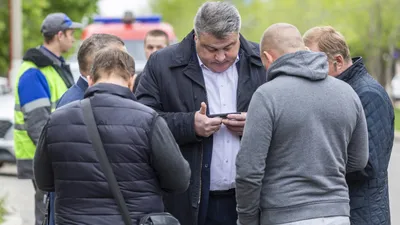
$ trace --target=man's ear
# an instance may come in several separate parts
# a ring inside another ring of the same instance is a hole
[[[89,86],[93,86],[94,84],[92,77],[93,76],[87,76],[88,84]]]
[[[272,55],[271,56],[271,52],[265,51],[265,54],[268,60],[268,63],[272,64],[274,61],[274,59]]]
[[[343,56],[339,54],[337,54],[334,58],[335,60],[333,64],[334,64],[334,68],[337,70],[341,71],[344,67],[344,62],[345,64]]]
[[[63,31],[59,31],[56,35],[58,39],[61,39],[64,35]]]

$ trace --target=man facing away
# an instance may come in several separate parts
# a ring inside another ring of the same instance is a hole
[[[51,13],[44,20],[41,27],[41,32],[44,38],[44,44],[39,47],[30,49],[24,54],[23,61],[18,73],[15,86],[14,138],[15,154],[17,159],[18,179],[32,179],[35,190],[35,217],[36,225],[41,225],[44,217],[45,206],[43,197],[44,193],[36,189],[32,168],[33,168],[32,162],[39,137],[43,127],[47,120],[51,112],[55,110],[56,104],[67,89],[73,85],[73,77],[69,67],[61,55],[70,50],[73,46],[75,40],[73,35],[75,29],[82,28],[81,24],[73,22],[68,16],[63,13]]]
[[[266,81],[265,72],[260,59],[258,44],[247,41],[240,33],[241,19],[238,10],[232,5],[226,2],[206,2],[199,9],[194,20],[194,29],[179,43],[154,52],[150,57],[144,70],[136,92],[139,102],[151,107],[160,113],[166,120],[184,156],[188,160],[192,171],[191,184],[189,190],[183,194],[165,196],[166,209],[178,219],[182,225],[235,225],[237,219],[235,193],[235,159],[240,147],[240,140],[245,122],[247,109],[252,95],[257,88]],[[212,118],[208,114],[227,113],[238,112],[240,114],[229,114],[228,119]]]
[[[156,51],[164,48],[168,46],[169,44],[169,38],[167,33],[162,30],[158,29],[156,29],[148,32],[145,37],[144,44],[144,48],[146,59],[147,60],[149,60],[150,56]],[[138,85],[142,74],[140,72],[135,78],[133,91],[134,93],[136,92],[136,88]]]
[[[60,99],[57,104],[57,108],[77,100],[81,100],[84,98],[84,94],[88,86],[87,76],[90,74],[90,69],[92,66],[94,57],[97,52],[102,49],[108,47],[115,47],[124,50],[125,48],[124,42],[119,38],[113,35],[107,34],[94,34],[82,42],[82,43],[78,51],[78,62],[81,75],[76,83],[64,93]],[[50,193],[49,220],[49,225],[54,225],[54,193]]]
[[[364,169],[368,158],[368,140],[365,116],[359,98],[349,85],[328,75],[327,55],[308,51],[297,28],[289,24],[280,23],[270,26],[265,32],[261,41],[261,58],[267,71],[267,83],[263,85],[254,93],[249,107],[245,129],[237,159],[236,195],[238,204],[239,224],[244,225],[349,225],[349,203],[348,190],[345,178],[345,173]]]
[[[385,90],[367,71],[364,65],[361,57],[351,58],[349,49],[344,37],[332,27],[328,26],[312,28],[304,34],[303,38],[307,46],[312,50],[326,53],[328,57],[329,67],[329,75],[344,81],[350,85],[358,95],[363,106],[367,122],[369,141],[369,158],[367,166],[361,171],[346,175],[350,193],[351,221],[352,225],[390,225],[390,212],[388,182],[388,167],[394,140],[394,110],[390,98]]]
[[[90,74],[90,70],[92,66],[94,57],[97,52],[102,49],[108,47],[115,47],[124,50],[125,46],[124,42],[118,37],[113,35],[107,34],[94,34],[83,41],[78,51],[77,57],[80,71],[81,75],[76,83],[69,89],[66,92],[61,98],[57,104],[57,108],[74,101],[83,99],[85,91],[88,87],[88,83],[87,78]]]
[[[149,213],[163,212],[162,191],[169,192],[183,192],[189,187],[190,169],[188,164],[182,155],[165,121],[154,110],[137,102],[131,90],[134,71],[134,62],[132,57],[123,50],[116,48],[105,48],[98,52],[95,57],[88,81],[90,86],[85,93],[85,98],[89,98],[92,106],[95,120],[108,158],[111,164],[134,225],[138,225],[140,218]],[[42,190],[56,192],[55,208],[56,224],[75,225],[87,224],[108,225],[112,224],[119,225],[123,224],[121,213],[113,196],[109,189],[109,185],[101,168],[96,153],[91,144],[83,117],[81,101],[75,101],[56,110],[50,117],[42,132],[34,160],[34,171],[38,187]]]

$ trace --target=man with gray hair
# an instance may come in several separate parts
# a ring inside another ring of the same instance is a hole
[[[267,70],[267,83],[258,88],[251,99],[244,133],[236,162],[237,175],[236,180],[239,225],[350,225],[350,212],[348,188],[345,180],[346,173],[363,169],[368,161],[368,135],[363,108],[357,95],[349,85],[328,75],[327,55],[308,51],[297,28],[290,24],[280,23],[271,26],[265,31],[261,43],[261,59]]]
[[[235,193],[235,159],[240,147],[240,141],[246,118],[246,112],[253,92],[266,81],[265,72],[259,56],[259,45],[248,41],[240,34],[241,20],[239,12],[234,6],[226,2],[206,2],[199,9],[194,20],[194,29],[178,44],[167,47],[156,52],[151,55],[144,70],[136,92],[139,102],[151,107],[160,113],[167,122],[184,156],[190,164],[192,171],[191,184],[188,191],[183,194],[175,195],[168,195],[164,197],[167,211],[177,217],[182,225],[235,225],[237,219]]]

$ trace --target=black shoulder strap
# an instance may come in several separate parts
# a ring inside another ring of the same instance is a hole
[[[89,98],[87,98],[81,101],[83,111],[83,115],[85,123],[87,127],[88,134],[99,161],[108,183],[111,191],[119,208],[123,218],[125,225],[132,225],[132,221],[129,215],[129,212],[120,189],[117,182],[116,178],[103,146],[97,127]]]

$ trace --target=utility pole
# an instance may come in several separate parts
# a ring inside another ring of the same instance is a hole
[[[23,43],[22,38],[22,0],[8,0],[10,9],[9,11],[10,27],[9,31],[10,33],[10,68],[8,76],[9,87],[13,88],[15,81],[15,77],[22,60]]]

